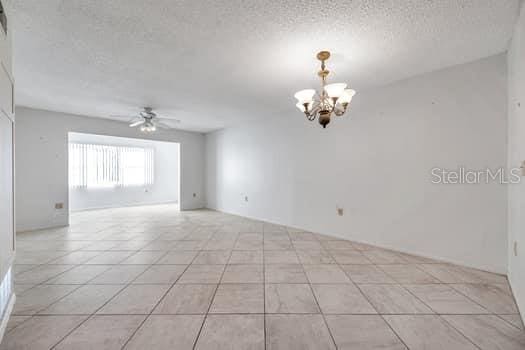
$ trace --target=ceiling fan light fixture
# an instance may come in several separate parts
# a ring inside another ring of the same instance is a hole
[[[131,127],[135,127],[143,124],[146,122],[142,119],[140,120],[138,120],[133,122],[128,126]]]
[[[169,116],[159,116],[155,113],[151,107],[144,107],[135,117],[125,116],[111,116],[114,118],[133,118],[128,122],[129,127],[137,127],[137,130],[144,133],[152,133],[160,128],[169,130],[175,128],[170,124],[180,123],[180,120],[174,118]],[[168,123],[164,123],[163,120],[170,122]]]
[[[156,127],[154,123],[150,121],[146,121],[145,123],[140,126],[140,131],[146,133],[151,133],[155,131],[156,131]]]

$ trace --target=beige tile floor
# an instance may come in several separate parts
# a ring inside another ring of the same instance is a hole
[[[1,349],[305,349],[525,349],[525,332],[507,281],[503,276],[312,233],[206,210],[178,212],[174,206],[165,205],[82,212],[73,214],[70,227],[19,234],[15,273],[17,300]]]

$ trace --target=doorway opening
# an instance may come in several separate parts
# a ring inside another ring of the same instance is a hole
[[[99,209],[162,204],[169,204],[179,209],[180,205],[180,143],[91,134],[71,132],[68,135],[68,160],[69,208],[70,212]]]

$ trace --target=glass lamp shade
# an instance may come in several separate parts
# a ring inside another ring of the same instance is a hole
[[[356,93],[356,91],[351,89],[345,89],[339,98],[337,102],[341,104],[346,104],[350,103],[353,97]]]
[[[298,102],[296,105],[296,106],[300,111],[304,113],[308,111],[309,113],[312,109],[313,103],[313,101],[311,101],[307,103],[307,110],[305,110],[305,108],[304,103]]]
[[[296,105],[296,106],[300,111],[304,113],[305,112],[305,108],[303,104],[299,102]]]
[[[309,103],[313,101],[313,98],[315,94],[315,90],[313,89],[305,89],[295,93],[294,97],[297,99],[300,104]]]
[[[336,83],[332,84],[327,84],[324,88],[328,96],[332,98],[338,98],[342,95],[344,90],[346,89],[347,85],[346,83]]]
[[[140,128],[141,131],[145,133],[150,133],[155,131],[156,130],[156,126],[151,122],[145,122]]]

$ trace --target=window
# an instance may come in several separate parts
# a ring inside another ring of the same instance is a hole
[[[127,147],[91,144],[75,143],[69,143],[69,183],[70,187],[83,188],[95,188],[121,186],[125,187],[132,186],[137,186],[152,185],[154,181],[154,150],[151,148]]]

